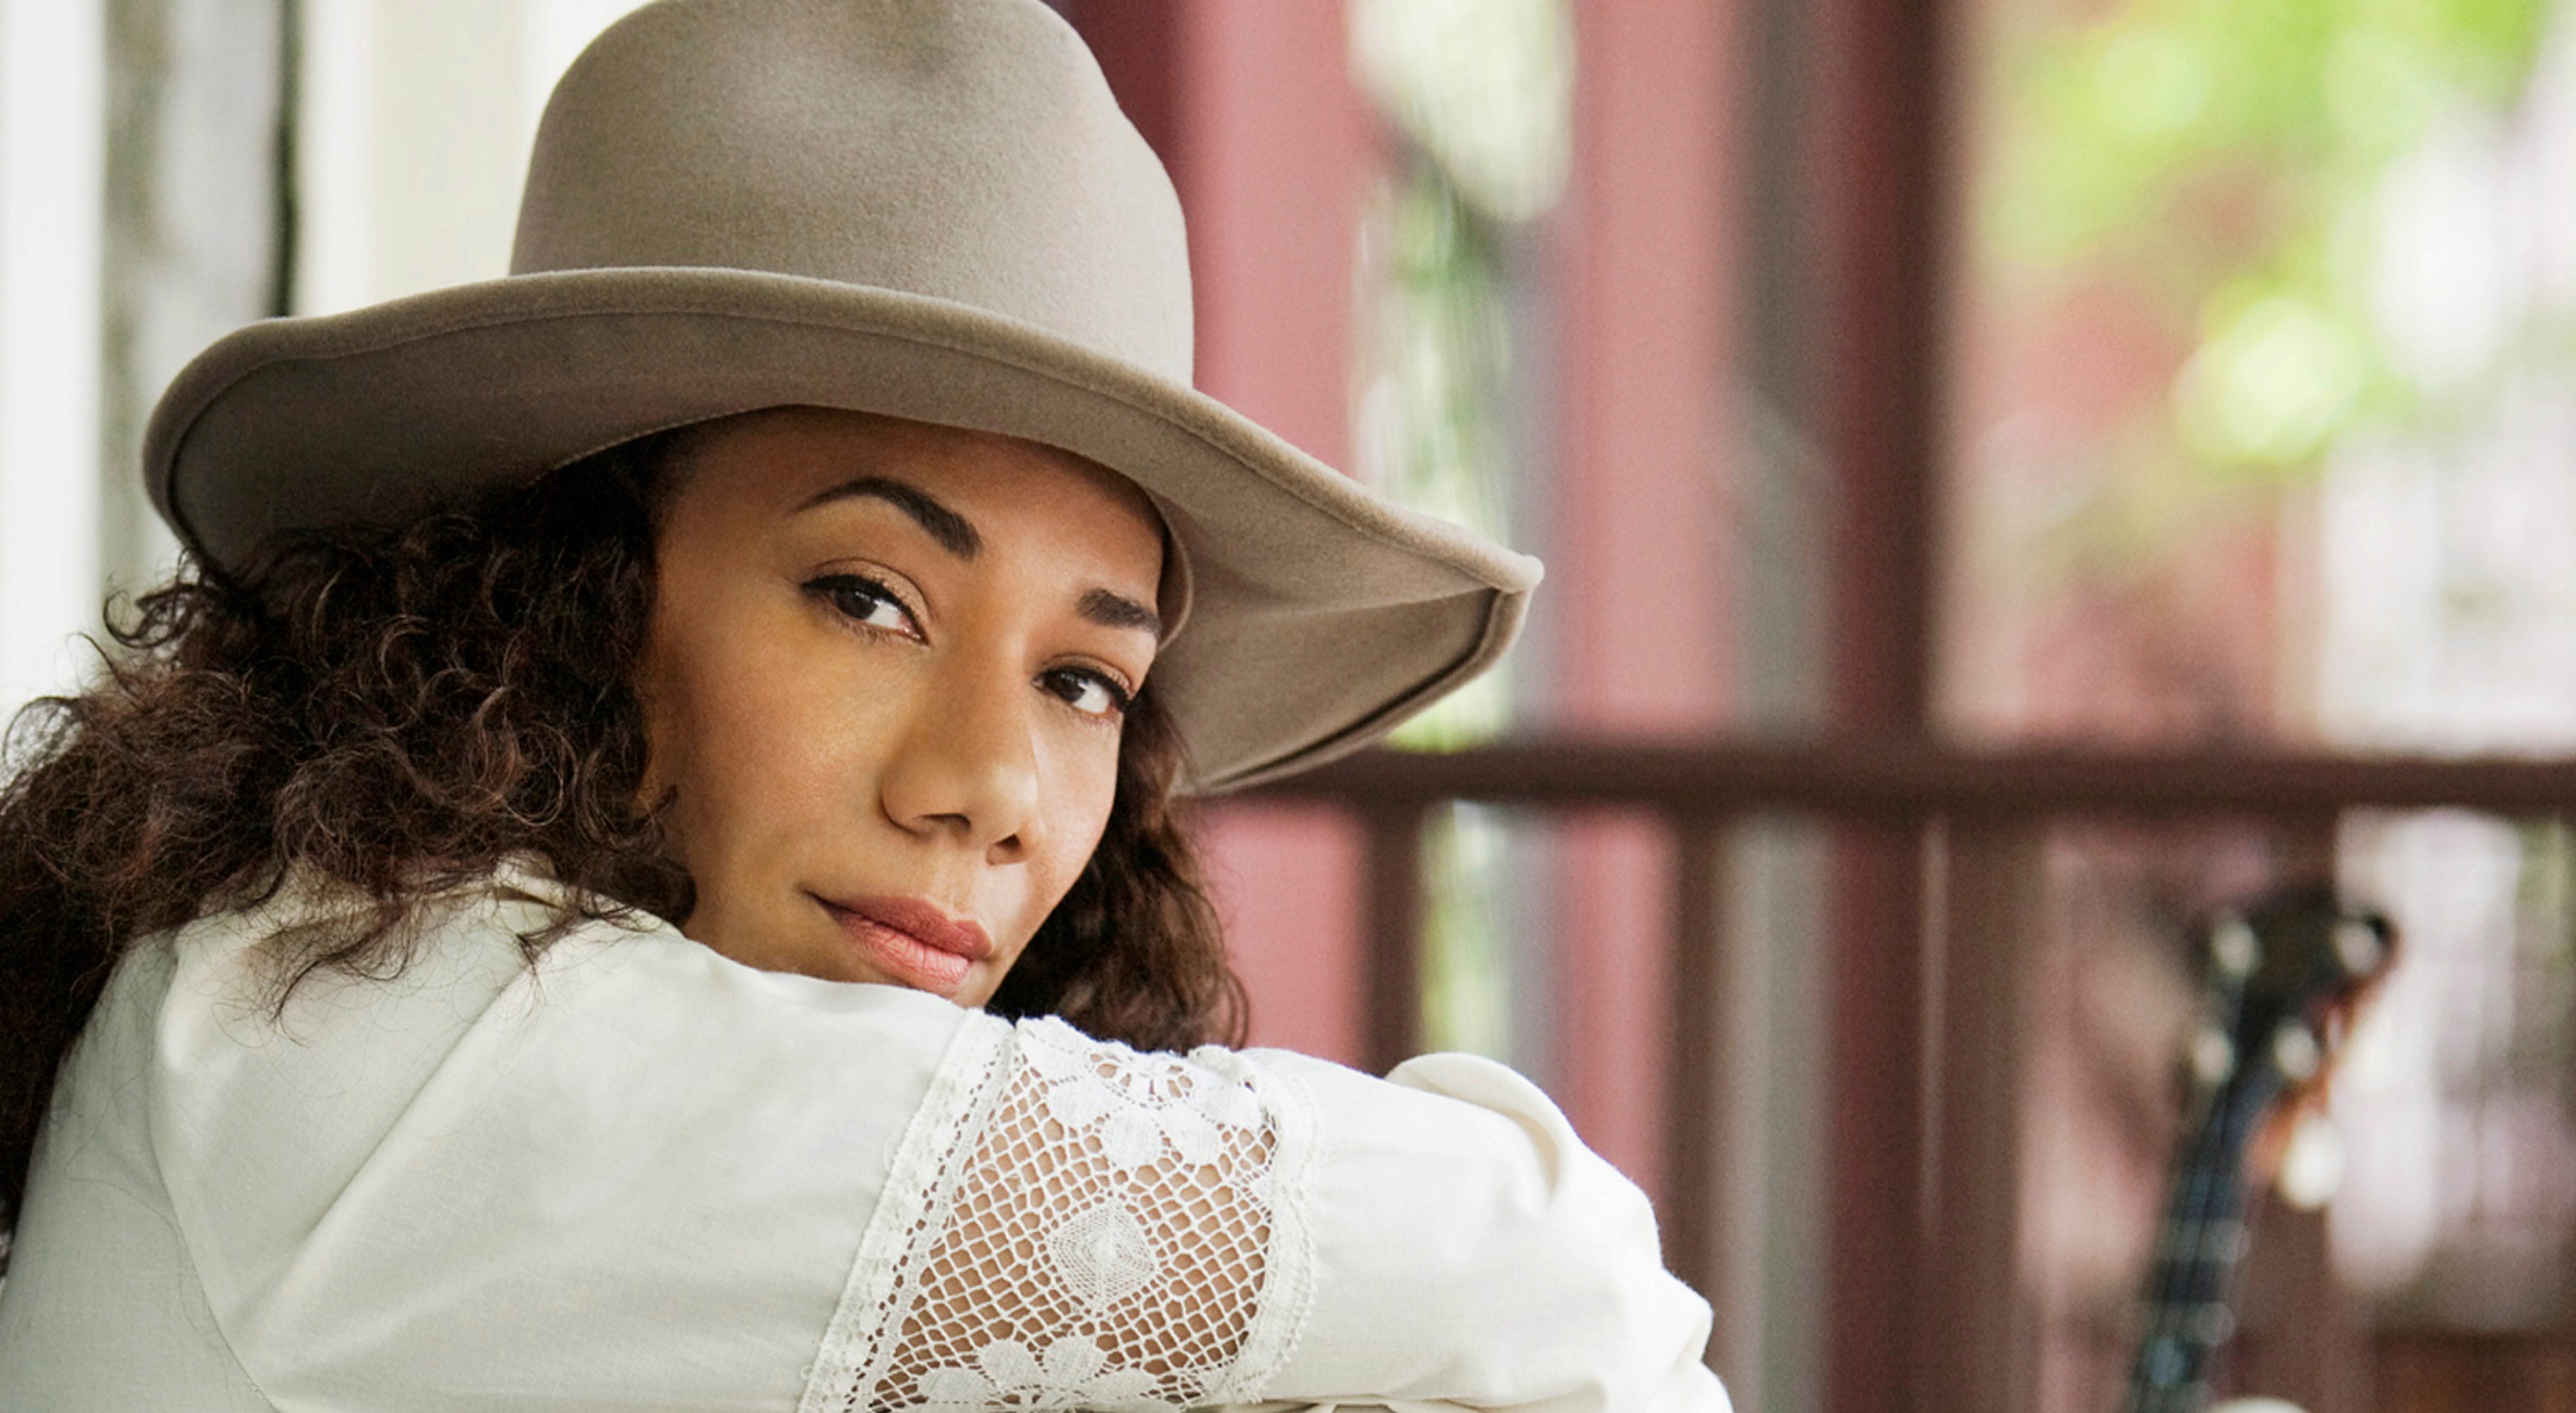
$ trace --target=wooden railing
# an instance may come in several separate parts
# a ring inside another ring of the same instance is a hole
[[[1727,827],[1752,815],[1794,815],[1901,836],[1934,828],[2012,832],[2070,819],[2113,818],[2174,822],[2248,819],[2327,831],[2346,809],[2463,807],[2510,817],[2576,817],[2576,759],[2453,759],[2252,751],[1961,750],[1909,740],[1855,740],[1779,746],[1719,742],[1534,739],[1444,754],[1372,751],[1260,789],[1257,798],[1329,804],[1357,820],[1365,834],[1365,1041],[1369,1060],[1380,1068],[1420,1049],[1422,1034],[1423,823],[1432,810],[1459,800],[1559,813],[1616,811],[1656,816],[1675,844],[1669,912],[1671,983],[1664,1173],[1667,1243],[1679,1275],[1713,1291],[1730,1234],[1718,1230],[1720,1095],[1708,1083],[1723,1036],[1708,1005],[1722,962],[1720,854]],[[1977,1309],[2012,1282],[2008,1202],[1983,1211],[1902,1212],[1935,1227],[1928,1264],[1957,1261],[1927,1287],[1902,1259],[1852,1262],[1861,1272],[1838,1274],[1835,1303],[1906,1315],[1888,1335],[1927,1351],[1911,1406],[1932,1413],[1999,1413],[2021,1402],[2002,1350],[1964,1347],[1926,1311]],[[1995,1072],[2016,1062],[2013,1049],[1979,1051],[1969,1035],[1953,1061]],[[1947,1124],[1976,1144],[1978,1117],[1912,1110],[1929,1132]],[[1937,1150],[1991,1177],[2010,1153]],[[1994,955],[1976,964],[2007,977],[2025,958]],[[1886,936],[1890,965],[1904,966],[1908,938]],[[1912,1172],[1881,1174],[1887,1188],[1908,1187]]]

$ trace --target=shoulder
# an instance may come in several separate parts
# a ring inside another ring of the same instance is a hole
[[[1167,1148],[1186,1160],[1203,1161],[1231,1135],[1275,1128],[1301,1119],[1312,1102],[1292,1075],[1261,1064],[1250,1054],[1208,1045],[1183,1053],[1138,1051],[1117,1042],[1092,1037],[1051,1016],[1013,1022],[1006,1038],[998,1031],[989,1032],[1010,1051],[1023,1075],[1022,1082],[1042,1098],[1052,1116],[1074,1129],[1092,1131],[1111,1161],[1132,1165],[1155,1161]]]
[[[161,938],[145,939],[136,950],[169,953],[183,985],[280,1000],[311,990],[329,998],[357,985],[460,980],[462,973],[492,975],[523,970],[531,959],[561,947],[569,958],[621,937],[684,941],[672,924],[641,910],[588,902],[532,860],[508,859],[480,875],[412,897],[393,909],[365,890],[312,868],[290,867],[269,890],[211,910]]]

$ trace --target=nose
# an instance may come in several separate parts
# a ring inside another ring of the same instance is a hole
[[[927,693],[887,763],[880,785],[882,809],[897,826],[919,836],[953,836],[994,863],[1017,862],[1033,852],[1042,831],[1035,690],[1014,671],[946,672],[935,690]]]

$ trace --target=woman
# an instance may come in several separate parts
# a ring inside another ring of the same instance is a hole
[[[1142,1408],[1351,1402],[1561,1409],[1723,1409],[1700,1358],[1707,1308],[1661,1271],[1645,1205],[1526,1083],[1483,1061],[1435,1056],[1380,1082],[1292,1055],[1182,1047],[1239,1038],[1235,992],[1169,796],[1266,778],[1356,747],[1490,662],[1511,637],[1535,565],[1375,501],[1187,387],[1189,307],[1176,203],[1075,39],[1037,0],[662,0],[606,33],[563,80],[539,135],[511,278],[230,335],[180,376],[153,419],[145,472],[198,570],[145,604],[111,680],[44,717],[0,806],[0,967],[7,968],[5,1178],[17,1243],[0,1305],[0,1408],[89,1409]]]

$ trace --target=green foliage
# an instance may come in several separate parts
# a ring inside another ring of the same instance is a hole
[[[2390,367],[2361,296],[2369,204],[2387,167],[2455,115],[2509,104],[2525,83],[2547,11],[2542,0],[2134,0],[2077,25],[2033,7],[2007,15],[1995,36],[1988,161],[1976,212],[1979,276],[2003,301],[2043,301],[2079,284],[2108,288],[2197,336],[2197,349],[2176,378],[2160,432],[2173,457],[2226,479],[2309,468],[2334,437],[2368,418],[2423,411]]]
[[[1368,310],[1366,365],[1357,418],[1363,460],[1384,492],[1410,506],[1508,540],[1511,453],[1503,422],[1513,351],[1499,222],[1466,201],[1442,168],[1419,161],[1384,193],[1375,228],[1381,272]],[[1424,750],[1457,750],[1492,739],[1508,722],[1509,702],[1502,674],[1487,674],[1397,730],[1390,744]]]
[[[2000,172],[1986,187],[1985,246],[2007,264],[2043,267],[2088,262],[2106,253],[2167,240],[2211,225],[2210,212],[2194,209],[2212,181],[2258,174],[2279,180],[2267,223],[2280,232],[2314,228],[2356,181],[2366,183],[2390,157],[2417,143],[2447,104],[2458,101],[2490,106],[2509,100],[2523,82],[2545,12],[2543,0],[2137,0],[2096,23],[2072,28],[2032,15],[1998,35]]]
[[[1508,829],[1504,816],[1487,807],[1454,802],[1425,820],[1423,840],[1426,892],[1422,962],[1424,1038],[1432,1050],[1478,1053],[1503,1061],[1526,1063],[1529,1057],[1517,1054],[1512,1022],[1512,930],[1505,904],[1510,895]]]
[[[1407,505],[1508,540],[1513,450],[1506,426],[1514,353],[1505,244],[1512,229],[1546,213],[1562,195],[1572,154],[1574,28],[1568,0],[1353,0],[1349,8],[1352,70],[1402,148],[1400,170],[1381,188],[1364,232],[1360,341],[1354,422],[1362,471],[1378,488]],[[1449,697],[1396,732],[1391,744],[1419,749],[1456,749],[1489,739],[1506,725],[1510,703],[1505,677],[1495,672]]]

